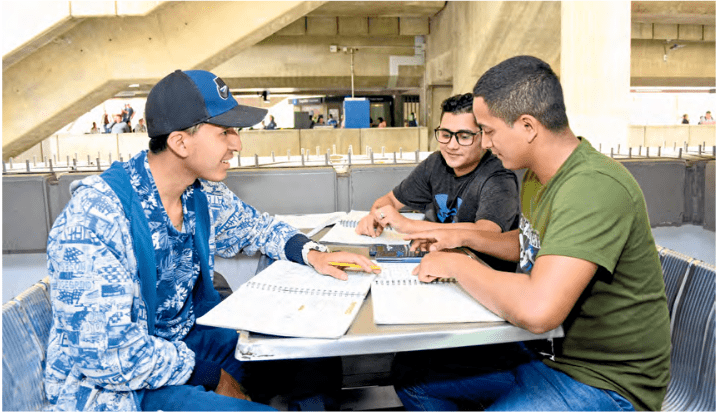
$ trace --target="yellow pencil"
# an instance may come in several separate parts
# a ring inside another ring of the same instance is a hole
[[[361,266],[357,264],[344,262],[329,262],[330,265],[335,266],[341,268],[345,270],[363,270]],[[371,269],[380,269],[380,267],[376,265],[371,265]]]

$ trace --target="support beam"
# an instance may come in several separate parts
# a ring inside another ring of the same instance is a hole
[[[456,93],[471,91],[479,77],[490,68],[508,58],[518,55],[533,55],[549,63],[559,75],[560,44],[560,6],[563,2],[499,1],[501,2],[461,2],[463,7],[468,7],[467,12],[458,14],[458,18],[465,21],[460,25],[470,32],[471,36],[459,36],[457,40],[463,43],[456,48],[457,68],[454,84]]]
[[[575,134],[586,137],[596,148],[600,142],[604,148],[615,147],[619,144],[625,147],[628,136],[628,113],[630,70],[630,52],[631,36],[630,3],[621,1],[590,1],[586,2],[562,2],[561,9],[561,80],[570,125]]]

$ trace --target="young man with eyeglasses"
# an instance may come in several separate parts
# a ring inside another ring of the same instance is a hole
[[[375,201],[369,214],[361,220],[355,232],[376,238],[389,225],[399,232],[409,234],[437,229],[463,229],[501,233],[516,229],[519,221],[518,184],[516,175],[503,167],[501,162],[491,153],[481,147],[482,130],[476,122],[472,111],[473,97],[471,93],[451,96],[443,102],[440,126],[433,131],[441,150],[432,154],[415,168],[408,177],[390,192]],[[446,230],[447,235],[438,244],[432,239],[423,237],[411,247],[434,250],[470,245],[458,244],[463,240],[449,238],[450,233],[463,233],[456,230]],[[477,255],[491,266],[503,270],[514,270],[517,265],[477,251]],[[427,220],[420,221],[409,219],[397,212],[405,206],[424,212]]]
[[[426,255],[414,272],[423,283],[451,277],[484,306],[511,323],[537,334],[563,326],[565,336],[536,351],[530,343],[504,356],[513,362],[489,366],[477,361],[474,365],[448,368],[425,360],[394,384],[406,410],[661,410],[670,376],[670,322],[660,261],[651,231],[644,197],[635,179],[623,165],[600,153],[584,138],[576,136],[569,126],[560,80],[546,62],[531,56],[518,56],[506,60],[487,71],[474,86],[474,114],[483,131],[483,147],[490,148],[509,169],[527,168],[520,191],[522,208],[519,229],[483,239],[484,244],[520,260],[520,273],[499,272],[461,255],[438,252]]]

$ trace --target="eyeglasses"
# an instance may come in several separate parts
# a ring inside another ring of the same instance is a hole
[[[449,130],[440,128],[436,128],[434,131],[436,140],[440,143],[444,144],[448,144],[451,140],[453,136],[455,136],[457,143],[462,146],[469,146],[473,144],[475,136],[483,134],[481,129],[476,133],[464,130],[460,130],[456,132],[453,132]]]

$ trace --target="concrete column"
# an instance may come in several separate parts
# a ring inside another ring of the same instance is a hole
[[[610,147],[616,148],[617,144],[626,147],[628,135],[628,111],[630,79],[631,15],[630,2],[618,1],[561,1],[561,65],[560,72],[570,126],[576,135],[586,137],[596,148],[601,142],[603,151],[608,152]]]
[[[404,115],[403,110],[404,105],[403,100],[403,96],[401,92],[397,92],[393,95],[394,103],[394,122],[393,127],[403,127],[403,119]]]

